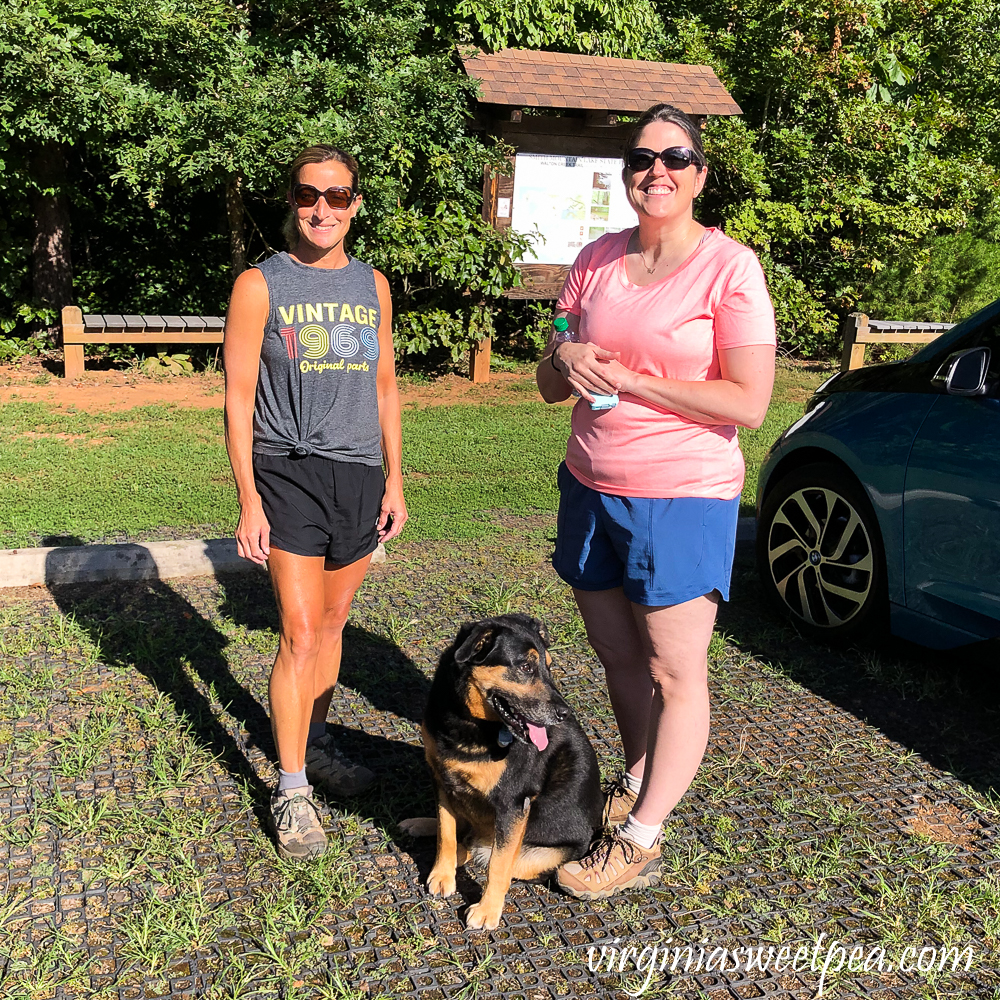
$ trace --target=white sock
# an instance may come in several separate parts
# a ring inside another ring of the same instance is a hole
[[[625,823],[621,828],[620,833],[623,838],[631,841],[644,849],[649,850],[658,841],[661,831],[661,825],[650,826],[639,823],[630,812]]]
[[[624,782],[627,788],[636,795],[640,792],[643,780],[642,776],[637,777],[626,770],[624,777]]]

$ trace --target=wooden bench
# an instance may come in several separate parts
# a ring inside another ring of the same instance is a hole
[[[93,314],[84,315],[79,307],[67,306],[62,309],[62,325],[65,377],[70,380],[80,377],[85,371],[84,344],[222,344],[226,318],[215,316],[181,316]]]
[[[844,320],[844,344],[840,371],[847,371],[863,367],[865,345],[896,343],[925,344],[932,341],[951,328],[956,324],[907,321],[873,320],[863,313],[852,313]]]

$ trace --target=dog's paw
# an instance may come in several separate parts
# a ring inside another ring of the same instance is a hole
[[[500,908],[480,902],[470,906],[467,912],[466,925],[468,929],[479,929],[492,930],[498,928],[502,912],[502,901]]]
[[[433,837],[437,835],[438,819],[431,817],[423,817],[421,818],[413,818],[401,820],[398,825],[400,830],[404,833],[414,838]]]
[[[456,892],[456,879],[455,872],[439,872],[433,869],[427,880],[427,887],[431,895],[436,896],[446,897]]]

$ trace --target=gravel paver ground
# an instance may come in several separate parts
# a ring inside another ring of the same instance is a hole
[[[602,678],[569,593],[547,566],[551,518],[511,521],[506,542],[398,544],[362,587],[347,631],[342,677],[329,722],[347,755],[380,771],[382,781],[363,798],[324,806],[333,846],[326,860],[310,866],[280,862],[261,827],[273,769],[265,681],[276,643],[274,603],[265,576],[91,585],[10,593],[0,607],[0,997],[334,998],[418,995],[425,999],[665,996],[790,997],[869,997],[1000,996],[996,951],[1000,929],[1000,845],[995,790],[1000,781],[996,644],[946,655],[922,653],[897,641],[839,652],[808,644],[759,604],[754,572],[741,565],[710,652],[714,721],[709,751],[695,784],[667,824],[663,887],[597,903],[572,900],[541,884],[514,884],[498,932],[465,932],[463,909],[478,898],[483,874],[468,870],[450,900],[431,900],[423,888],[435,845],[402,835],[397,820],[434,813],[432,791],[419,742],[419,722],[436,659],[462,621],[514,609],[543,617],[555,636],[556,677],[592,739],[606,773],[617,769],[620,750]],[[915,970],[922,947],[971,947],[971,970],[958,973]],[[847,947],[821,978],[832,939]],[[764,969],[734,963],[761,947]],[[833,970],[859,946],[851,969]]]

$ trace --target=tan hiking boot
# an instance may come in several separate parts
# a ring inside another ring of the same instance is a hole
[[[374,772],[361,765],[355,764],[345,758],[335,745],[331,735],[327,734],[305,748],[305,768],[308,779],[315,785],[336,796],[353,796],[361,793],[371,786],[377,778]]]
[[[565,892],[575,897],[589,900],[606,897],[627,889],[648,887],[659,882],[661,848],[658,844],[647,850],[631,841],[624,839],[617,830],[612,830],[596,841],[589,854],[579,861],[568,862],[557,870],[557,882]]]
[[[637,793],[630,790],[625,781],[624,774],[607,783],[603,788],[604,796],[604,807],[602,815],[602,822],[605,827],[611,828],[623,825],[637,800]]]
[[[270,805],[272,823],[276,837],[278,854],[283,858],[291,860],[308,860],[318,858],[326,852],[327,838],[321,823],[318,808],[312,797],[312,786],[307,786],[276,792],[272,795]]]

